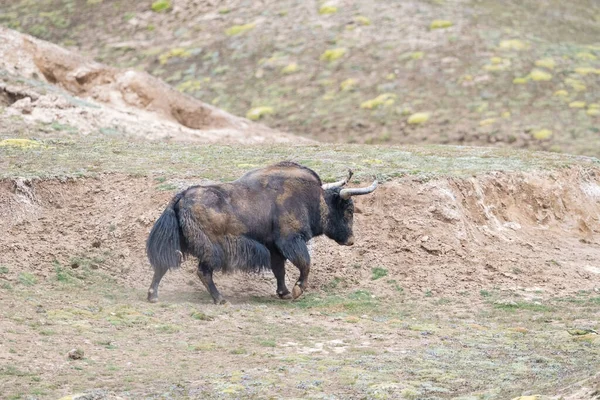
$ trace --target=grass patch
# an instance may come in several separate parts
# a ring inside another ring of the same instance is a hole
[[[359,290],[344,296],[334,295],[321,297],[317,295],[307,295],[298,301],[290,303],[295,307],[302,309],[318,309],[327,312],[367,312],[371,311],[377,307],[378,301],[375,300],[370,292],[363,290]]]
[[[214,319],[214,317],[208,315],[202,312],[198,311],[194,311],[191,313],[191,317],[196,320],[209,321],[215,320]]]
[[[343,279],[338,277],[335,277],[335,278],[325,285],[325,289],[328,290],[336,289],[343,281]]]
[[[385,282],[389,284],[398,292],[401,293],[405,292],[404,291],[404,289],[399,285],[395,279],[390,279]]]
[[[380,302],[369,291],[363,290],[358,290],[345,295],[321,293],[310,293],[293,302],[284,302],[274,299],[262,297],[253,297],[254,302],[278,307],[293,308],[303,310],[318,310],[325,313],[369,313],[375,311],[380,306]]]
[[[202,342],[201,343],[197,343],[191,346],[190,347],[191,350],[196,351],[212,351],[217,349],[216,343],[212,343]]]
[[[159,185],[155,188],[159,191],[173,191],[179,188],[178,187],[178,186],[174,184],[168,183],[164,183]]]
[[[78,129],[70,125],[65,124],[61,124],[57,122],[53,122],[50,126],[54,131],[62,132],[63,131],[71,134],[75,134],[78,133]]]
[[[74,278],[69,271],[64,268],[57,262],[55,262],[55,269],[56,277],[57,281],[64,283],[73,283],[74,279]]]
[[[384,277],[388,275],[388,270],[384,268],[376,267],[374,268],[372,268],[372,275],[371,280],[377,280]]]
[[[35,375],[35,374],[24,371],[21,370],[14,366],[10,365],[6,365],[4,366],[0,366],[0,376],[4,375],[5,376],[13,376],[22,377],[31,376]]]
[[[83,256],[76,256],[71,258],[69,263],[72,269],[78,269],[81,267],[83,271],[89,272],[89,269],[95,269],[105,262],[105,258],[98,256],[89,257]]]
[[[324,181],[334,181],[343,176],[346,168],[352,167],[357,181],[369,181],[375,176],[382,182],[404,175],[417,175],[425,177],[444,176],[465,176],[493,171],[523,171],[541,169],[557,169],[572,165],[600,165],[598,160],[551,153],[534,152],[504,148],[497,149],[451,146],[375,146],[324,144],[317,146],[242,146],[202,145],[116,140],[90,135],[74,141],[58,140],[41,140],[39,144],[49,146],[42,152],[16,146],[0,146],[0,159],[4,160],[6,167],[0,170],[0,178],[41,178],[95,176],[99,173],[124,173],[141,176],[146,176],[158,173],[165,184],[167,179],[174,177],[180,178],[201,176],[209,180],[228,181],[236,179],[250,169],[247,165],[264,166],[279,160],[293,159],[314,169]],[[176,187],[161,186],[161,190],[172,190]]]
[[[157,12],[163,12],[168,10],[172,7],[171,2],[172,1],[166,0],[157,0],[152,3],[151,7],[152,11]]]
[[[31,273],[23,272],[18,274],[18,281],[22,284],[26,286],[32,286],[36,284],[37,284],[37,280],[34,275],[31,274]]]
[[[267,339],[269,340],[263,340],[259,342],[261,346],[266,347],[276,347],[276,341],[271,339]]]
[[[110,340],[99,340],[94,342],[94,344],[98,345],[110,350],[115,349],[118,347],[113,344],[112,340],[108,339]]]
[[[554,308],[547,305],[537,303],[525,302],[501,301],[493,304],[494,308],[501,310],[514,312],[512,311],[523,310],[537,312],[550,312],[554,311]]]
[[[181,331],[181,327],[171,324],[161,324],[163,325],[158,325],[156,328],[157,331],[161,333],[172,334],[177,333]]]

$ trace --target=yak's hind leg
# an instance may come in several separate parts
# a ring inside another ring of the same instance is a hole
[[[292,299],[292,296],[285,283],[285,263],[286,259],[277,251],[271,251],[271,268],[277,281],[277,295],[282,299]]]
[[[198,267],[197,273],[200,279],[209,292],[212,297],[215,304],[223,304],[227,303],[218,290],[213,280],[213,269],[210,265],[206,263],[201,261]]]
[[[147,300],[152,303],[156,303],[158,300],[158,287],[161,280],[167,271],[168,269],[155,268],[153,278],[150,288],[148,289],[148,293]]]
[[[310,270],[310,257],[308,249],[304,240],[299,236],[286,239],[282,239],[278,241],[277,246],[284,257],[294,264],[300,270],[300,275],[292,291],[292,295],[294,299],[298,298],[307,288],[308,284],[308,277]]]

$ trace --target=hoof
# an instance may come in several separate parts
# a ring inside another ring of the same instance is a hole
[[[303,289],[299,286],[297,285],[293,287],[292,293],[293,299],[297,299],[299,297],[303,294]]]
[[[159,302],[158,301],[158,297],[157,293],[153,292],[155,291],[151,289],[148,291],[148,295],[147,298],[148,302],[153,303]]]
[[[285,300],[289,300],[293,299],[293,297],[291,293],[287,292],[288,293],[281,294],[277,294],[279,298]]]
[[[214,302],[216,305],[224,305],[228,304],[228,302],[227,300],[223,298],[218,298],[220,299],[215,299]]]

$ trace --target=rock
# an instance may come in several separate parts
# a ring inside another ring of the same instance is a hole
[[[84,351],[80,349],[73,349],[68,352],[68,358],[73,360],[77,360],[82,359],[84,355]]]
[[[436,243],[426,242],[422,242],[420,247],[428,253],[434,255],[440,255],[442,252],[442,248]]]
[[[502,299],[494,302],[493,304],[502,306],[515,307],[519,305],[514,301],[512,300]]]
[[[25,97],[21,99],[12,104],[12,108],[19,110],[22,114],[31,114],[32,112],[32,105],[31,98],[27,97]]]

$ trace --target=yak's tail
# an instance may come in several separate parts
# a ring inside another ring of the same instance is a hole
[[[155,223],[147,240],[146,247],[146,252],[151,265],[155,271],[165,273],[170,269],[179,267],[183,259],[181,232],[178,219],[177,207],[178,203],[185,193],[181,192],[176,195],[168,205],[163,213]]]

